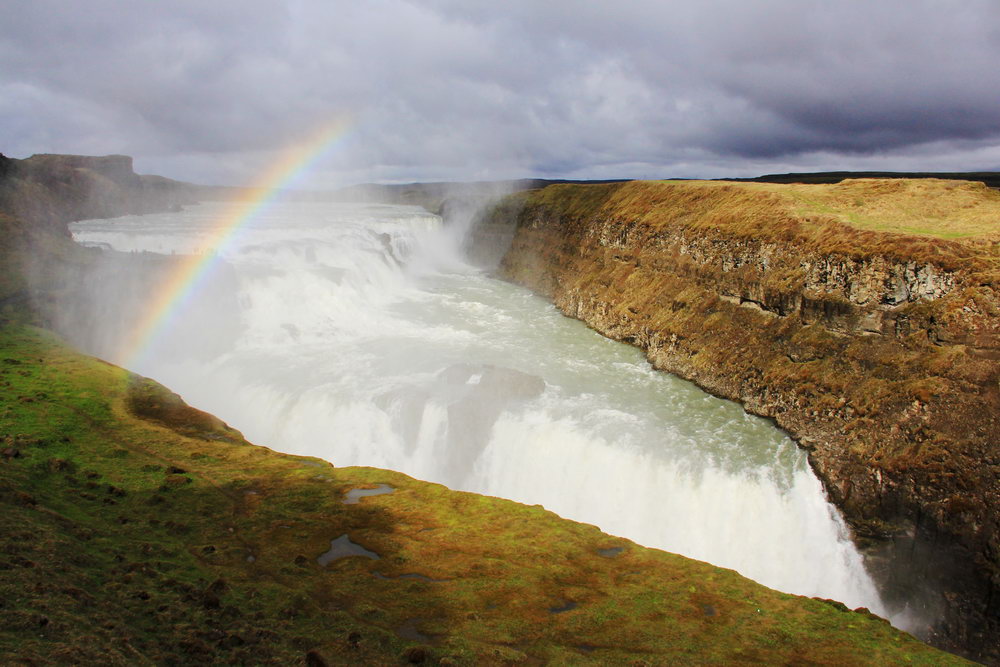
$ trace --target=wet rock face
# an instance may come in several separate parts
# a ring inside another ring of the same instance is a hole
[[[994,638],[1000,635],[1000,284],[954,262],[936,264],[932,252],[871,252],[863,243],[831,252],[812,237],[771,234],[763,220],[758,233],[724,231],[725,226],[686,228],[683,219],[647,224],[608,211],[587,215],[574,203],[561,210],[531,197],[506,208],[517,230],[499,268],[500,275],[549,297],[562,311],[610,337],[643,347],[654,366],[693,380],[712,393],[742,402],[749,411],[773,418],[800,441],[833,500],[841,507],[863,544],[877,553],[886,581],[905,556],[907,572],[924,580],[926,608],[941,620],[920,634],[941,646],[987,661],[1000,661]],[[955,567],[935,567],[946,552]]]

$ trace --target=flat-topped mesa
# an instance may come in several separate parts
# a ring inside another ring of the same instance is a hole
[[[641,346],[654,366],[692,380],[713,393],[742,402],[749,411],[773,418],[809,451],[812,465],[870,553],[869,564],[887,585],[888,596],[916,600],[937,623],[922,634],[937,643],[988,660],[1000,660],[994,639],[1000,635],[1000,230],[1000,194],[977,182],[878,180],[848,180],[836,185],[737,184],[714,182],[645,182],[592,186],[556,186],[507,198],[473,235],[484,243],[506,236],[497,230],[514,226],[513,239],[499,266],[500,275],[548,296],[563,311],[610,337]]]
[[[43,225],[65,234],[65,223],[80,219],[113,217],[167,210],[197,201],[198,187],[157,176],[141,176],[134,173],[132,158],[124,155],[92,156],[47,154],[37,154],[22,160],[0,156],[0,210],[36,225]]]
[[[23,161],[24,167],[37,173],[42,178],[66,169],[86,169],[122,185],[136,187],[139,182],[139,176],[133,171],[133,158],[125,155],[92,156],[55,154],[35,154]]]

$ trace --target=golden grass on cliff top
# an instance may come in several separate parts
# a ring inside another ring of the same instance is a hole
[[[768,193],[776,196],[775,204],[798,219],[819,217],[831,218],[859,229],[902,234],[928,236],[946,239],[979,238],[1000,241],[1000,192],[987,188],[983,183],[934,179],[847,179],[837,184],[804,184],[734,183],[707,181],[673,182],[689,187],[727,190],[734,188],[752,193]]]
[[[838,184],[824,186],[786,185],[787,194],[800,202],[803,210],[808,213],[826,213],[861,229],[956,239],[979,237],[1000,240],[1000,192],[987,188],[983,183],[934,179],[848,179]]]
[[[849,179],[837,184],[784,184],[707,181],[640,181],[594,186],[556,185],[530,194],[529,202],[574,218],[598,217],[640,222],[652,230],[681,227],[689,229],[717,229],[729,235],[809,245],[814,251],[866,256],[879,254],[919,261],[930,261],[951,269],[961,267],[1000,276],[1000,193],[974,182],[933,179]]]

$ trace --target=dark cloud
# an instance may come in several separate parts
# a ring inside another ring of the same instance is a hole
[[[0,30],[0,150],[15,157],[37,152],[131,153],[141,170],[201,181],[247,181],[280,150],[345,114],[352,119],[350,135],[317,165],[313,183],[538,175],[584,177],[749,174],[787,169],[855,168],[1000,169],[1000,5],[990,0],[774,1],[707,0],[697,3],[627,0],[616,3],[516,0],[503,3],[450,0],[294,1],[246,0],[131,2],[124,0],[34,0],[8,3]]]

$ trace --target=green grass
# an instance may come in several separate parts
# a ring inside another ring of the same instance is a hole
[[[535,507],[454,491],[381,469],[343,468],[254,446],[215,418],[185,406],[167,390],[99,361],[78,354],[44,331],[9,323],[0,330],[0,517],[0,662],[135,664],[298,664],[310,650],[335,664],[395,664],[420,657],[444,664],[629,664],[727,664],[737,661],[826,664],[958,664],[962,661],[928,647],[868,615],[766,589],[730,571],[628,543]],[[315,560],[343,533],[383,558],[342,558],[322,567]],[[348,489],[386,482],[397,491],[347,506],[340,501]],[[597,550],[625,545],[623,553],[608,559]],[[578,606],[558,615],[548,611],[569,601]],[[440,581],[398,578],[416,574]]]

